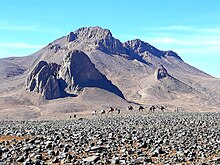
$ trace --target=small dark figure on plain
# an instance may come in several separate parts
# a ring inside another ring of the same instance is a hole
[[[179,107],[176,107],[175,111],[173,112],[179,112]]]
[[[134,109],[133,106],[129,105],[131,106],[128,106],[127,110],[132,111]]]
[[[97,112],[96,111],[95,109],[93,112],[92,110],[92,116],[95,116]]]
[[[143,111],[145,108],[144,107],[140,105],[138,109],[139,111]]]
[[[76,115],[72,116],[75,118],[76,118]]]
[[[154,112],[156,108],[154,105],[152,106],[151,106],[149,110],[150,112]]]
[[[110,107],[109,111],[108,109],[108,114],[111,113],[115,112],[114,111],[114,108],[112,107]]]
[[[161,106],[160,109],[163,113],[165,109],[165,107]]]
[[[105,110],[101,110],[101,115],[103,115],[107,112]]]
[[[118,108],[116,108],[117,112],[117,114],[120,114],[121,112],[122,111]]]

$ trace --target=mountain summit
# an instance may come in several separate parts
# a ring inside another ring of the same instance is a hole
[[[142,104],[146,106],[164,104],[170,107],[180,106],[187,110],[212,110],[220,107],[220,98],[219,79],[213,77],[184,62],[178,54],[172,51],[161,50],[140,39],[129,40],[123,43],[112,35],[110,30],[96,26],[94,27],[84,27],[71,32],[66,36],[60,38],[54,41],[35,53],[29,56],[0,59],[0,81],[1,85],[0,90],[1,95],[0,100],[2,104],[0,115],[4,117],[7,111],[23,118],[53,114],[71,113],[77,111],[88,111],[95,110],[112,106],[124,108],[131,103],[138,104]],[[23,115],[15,109],[22,109]]]
[[[68,36],[67,37],[67,41],[70,42],[77,42],[80,44],[85,44],[92,49],[97,49],[106,53],[113,54],[121,54],[126,53],[125,49],[123,48],[123,44],[117,39],[115,39],[110,31],[111,30],[100,28],[102,27],[94,26],[96,27],[81,28],[73,32],[70,32]]]

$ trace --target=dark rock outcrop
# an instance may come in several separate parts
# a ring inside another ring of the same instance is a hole
[[[26,80],[26,89],[29,91],[33,91],[41,94],[44,98],[48,100],[68,96],[73,95],[75,96],[79,94],[81,90],[85,87],[95,87],[107,90],[114,93],[120,97],[124,98],[122,92],[114,85],[101,73],[95,68],[95,66],[84,52],[75,50],[69,52],[65,55],[61,66],[55,63],[49,63],[49,64],[45,61],[40,61],[29,74]]]
[[[170,75],[168,73],[167,70],[163,67],[165,66],[161,65],[155,70],[154,76],[156,80],[159,80],[164,78]]]
[[[59,76],[60,82],[64,82],[60,84],[62,89],[66,91],[67,93],[71,94],[75,94],[77,95],[83,87],[96,87],[104,89],[114,93],[120,96],[120,97],[124,97],[121,91],[114,85],[101,73],[95,67],[95,66],[84,52],[76,50],[72,51],[71,51],[65,56],[60,69],[59,72]]]
[[[12,78],[19,75],[23,74],[26,70],[26,69],[20,66],[13,65],[10,67],[10,65],[6,67],[10,68],[8,69],[7,68],[6,77],[8,78]]]
[[[67,37],[67,42],[71,42],[75,40],[77,37],[74,33],[75,32],[70,32],[68,36]]]
[[[155,70],[154,75],[154,79],[158,82],[157,87],[159,87],[160,91],[157,92],[166,93],[171,93],[175,91],[175,92],[186,93],[196,93],[197,91],[190,86],[186,84],[181,81],[180,81],[168,73],[168,72],[163,65],[161,65]],[[166,97],[166,95],[163,96]],[[156,87],[155,89],[157,89]]]
[[[58,98],[61,96],[57,78],[57,74],[60,66],[58,64],[54,63],[49,63],[49,64],[45,61],[40,61],[29,74],[26,80],[26,89],[29,91],[34,91],[38,93],[42,94],[43,97],[48,100],[56,98]]]
[[[84,53],[76,50],[77,51],[71,51],[67,53],[64,57],[61,67],[59,71],[59,78],[63,80],[66,84],[66,88],[64,89],[68,92],[66,93],[72,93],[76,94],[79,89],[79,85],[82,86],[90,85],[88,83],[91,81],[98,81],[102,79],[103,79],[103,77],[101,73],[96,69],[94,65],[90,60],[88,56]]]
[[[61,47],[59,44],[58,44],[53,44],[48,48],[55,53],[62,48]]]
[[[42,94],[43,94],[43,97],[44,95],[46,99],[53,99],[61,97],[61,95],[58,81],[56,77],[54,76],[50,76],[48,79]]]

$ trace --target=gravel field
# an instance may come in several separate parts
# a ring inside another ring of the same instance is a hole
[[[129,164],[133,165],[138,164],[196,164],[200,165],[211,164],[220,164],[220,113],[174,113],[153,113],[149,114],[143,113],[118,115],[114,114],[101,116],[99,115],[87,118],[81,118],[61,120],[46,120],[24,121],[0,121],[0,164],[37,164]]]

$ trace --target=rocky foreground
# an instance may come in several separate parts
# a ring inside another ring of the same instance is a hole
[[[220,164],[220,113],[158,113],[146,114],[138,113],[140,114],[95,116],[88,119],[86,118],[62,120],[23,121],[0,121],[0,164],[10,164],[14,163],[23,164],[204,164]]]

